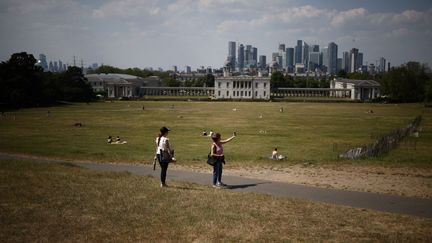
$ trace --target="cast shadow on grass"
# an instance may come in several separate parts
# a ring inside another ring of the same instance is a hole
[[[260,182],[262,183],[257,183],[245,184],[235,185],[231,185],[227,186],[227,189],[232,189],[230,190],[238,189],[242,189],[250,187],[252,187],[256,186],[260,184],[266,184],[271,182]]]

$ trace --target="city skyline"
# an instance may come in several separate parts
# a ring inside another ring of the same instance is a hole
[[[364,63],[375,63],[384,56],[393,66],[412,61],[432,64],[432,51],[428,47],[432,41],[432,2],[424,0],[406,1],[347,1],[337,0],[321,1],[273,0],[264,2],[252,0],[197,0],[158,1],[148,0],[91,1],[69,0],[51,1],[47,0],[23,1],[4,0],[0,4],[0,29],[4,34],[0,36],[0,61],[7,61],[12,53],[24,51],[34,54],[36,58],[42,53],[56,60],[61,60],[65,63],[72,63],[73,55],[84,60],[84,67],[96,63],[102,63],[122,68],[133,67],[143,68],[147,67],[169,69],[175,64],[182,71],[187,65],[195,69],[201,66],[217,68],[222,67],[228,54],[226,43],[233,41],[258,48],[258,57],[264,55],[270,63],[272,54],[279,44],[295,48],[298,39],[310,44],[325,46],[332,42],[338,44],[338,58],[343,58],[343,53],[355,48],[361,50],[365,58]]]

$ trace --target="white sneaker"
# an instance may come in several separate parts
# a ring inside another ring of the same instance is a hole
[[[228,185],[221,182],[220,181],[220,186],[225,187],[229,186]]]

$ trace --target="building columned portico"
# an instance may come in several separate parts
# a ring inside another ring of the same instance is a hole
[[[379,97],[380,95],[380,85],[377,81],[373,80],[362,80],[342,79],[336,79],[332,81],[331,82],[331,88],[336,89],[350,89],[351,91],[351,99],[354,100],[371,100]]]

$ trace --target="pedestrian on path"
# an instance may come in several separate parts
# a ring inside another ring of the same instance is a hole
[[[221,140],[221,134],[219,133],[213,133],[211,136],[213,142],[211,146],[211,156],[217,159],[213,167],[213,187],[217,188],[226,187],[227,185],[223,183],[221,179],[222,177],[223,164],[225,164],[225,158],[224,154],[223,145],[224,144],[230,141],[236,137],[236,133],[234,131],[233,136],[225,140]]]
[[[161,184],[159,185],[162,187],[166,187],[166,179],[168,166],[170,162],[175,162],[175,159],[173,159],[173,152],[171,145],[167,136],[170,130],[166,127],[162,127],[158,136],[156,139],[156,158],[157,158],[161,168],[160,179]]]

